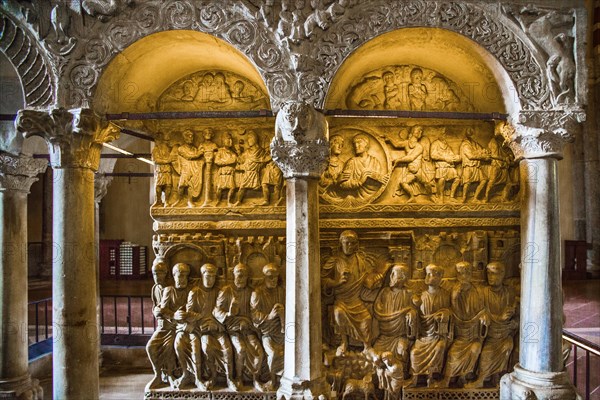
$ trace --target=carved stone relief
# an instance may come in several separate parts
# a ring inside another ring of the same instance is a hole
[[[516,295],[519,257],[518,232],[510,229],[492,231],[460,229],[449,232],[430,230],[380,231],[327,230],[321,233],[324,350],[323,358],[331,391],[347,396],[369,393],[376,398],[427,391],[427,387],[475,389],[496,387],[498,375],[508,369],[515,356],[512,345],[518,324]],[[161,235],[153,238],[158,259],[153,267],[156,283],[152,291],[159,327],[147,347],[156,375],[146,388],[148,396],[165,396],[175,390],[180,393],[193,392],[195,396],[225,387],[238,392],[252,385],[255,392],[276,390],[280,373],[282,321],[285,254],[285,238],[270,236],[188,235],[177,238]],[[463,348],[478,348],[473,352],[459,351]],[[463,368],[466,362],[474,368]]]
[[[346,100],[346,106],[350,109],[375,109],[398,110],[428,111],[467,112],[474,111],[473,105],[458,86],[452,81],[435,71],[417,65],[391,65],[370,72],[361,77],[357,83],[350,88]]]
[[[259,88],[247,79],[232,72],[211,70],[198,72],[184,77],[166,89],[159,98],[157,110],[162,111],[182,111],[225,110],[230,111],[264,109],[270,108],[267,95]]]

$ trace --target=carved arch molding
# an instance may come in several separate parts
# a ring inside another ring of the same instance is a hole
[[[527,110],[549,109],[553,107],[551,90],[546,71],[546,58],[537,43],[511,18],[511,14],[496,4],[477,5],[464,2],[449,2],[418,0],[395,2],[379,0],[348,7],[327,26],[305,35],[298,46],[290,46],[275,33],[276,29],[260,19],[257,7],[248,2],[179,0],[175,1],[153,0],[120,8],[99,21],[86,15],[86,27],[71,35],[78,39],[70,54],[61,53],[55,60],[61,77],[59,91],[66,107],[75,107],[89,102],[103,70],[117,53],[145,36],[166,30],[183,29],[204,32],[222,39],[242,52],[252,61],[263,78],[269,91],[273,110],[277,110],[283,101],[300,98],[322,109],[329,84],[335,73],[349,54],[367,41],[381,34],[405,27],[435,27],[453,31],[473,40],[495,57],[510,77],[518,93],[522,109]],[[48,100],[39,100],[27,95],[27,106],[44,105]],[[26,83],[26,70],[21,69],[19,73]],[[2,21],[10,21],[4,15]],[[22,60],[14,60],[17,66]],[[298,54],[303,54],[298,63]],[[49,83],[51,74],[47,73]]]

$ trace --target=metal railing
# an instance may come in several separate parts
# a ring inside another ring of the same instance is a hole
[[[567,330],[563,330],[562,338],[571,344],[572,362],[567,367],[572,373],[572,383],[581,393],[586,400],[590,400],[591,393],[595,390],[599,390],[598,386],[600,382],[595,382],[593,387],[590,381],[591,373],[591,356],[598,357],[596,362],[600,362],[600,346],[589,341]],[[580,365],[579,355],[581,352],[585,352],[583,364],[585,364],[585,371],[583,375],[584,384],[581,388],[580,373]]]
[[[121,295],[115,296],[101,295],[100,300],[100,322],[101,344],[144,345],[156,328],[156,321],[152,313],[152,304],[150,296],[131,296]],[[52,320],[52,298],[50,297],[28,303],[28,334],[30,346],[47,341],[52,338],[53,329]]]

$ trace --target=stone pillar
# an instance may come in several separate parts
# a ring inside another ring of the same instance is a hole
[[[103,143],[117,138],[118,128],[102,120],[89,109],[66,110],[56,109],[49,112],[23,110],[18,113],[16,124],[18,130],[28,136],[35,135],[42,136],[48,143],[54,175],[53,196],[54,200],[53,215],[53,232],[55,245],[53,251],[53,324],[54,328],[53,367],[53,387],[55,399],[99,398],[99,374],[98,361],[99,343],[96,311],[97,307],[97,292],[94,214],[94,172],[98,167]]]
[[[53,189],[53,172],[51,168],[48,168],[45,173],[43,179],[42,225],[42,261],[40,271],[40,275],[43,277],[52,277],[52,250],[53,246],[52,235],[52,217],[53,199],[52,195]]]
[[[534,398],[541,400],[558,398],[565,399],[576,399],[576,392],[565,370],[562,355],[562,314],[561,251],[558,198],[558,176],[557,165],[565,141],[572,138],[568,130],[559,126],[566,120],[558,118],[564,114],[540,116],[552,129],[505,125],[502,132],[520,163],[521,193],[522,198],[521,217],[521,294],[520,317],[519,362],[512,373],[506,375],[501,379],[500,396],[501,400]]]
[[[286,236],[287,243],[286,266],[286,283],[284,369],[277,397],[289,399],[314,399],[322,395],[328,395],[328,390],[322,371],[321,295],[319,241],[318,180],[326,165],[329,155],[327,123],[323,115],[315,111],[311,106],[296,102],[290,102],[283,105],[277,116],[275,136],[271,144],[271,152],[273,159],[282,171],[287,182],[287,205]]]
[[[28,344],[27,251],[27,198],[31,185],[38,179],[37,175],[44,172],[48,163],[44,160],[37,160],[27,156],[10,154],[0,150],[0,295],[2,299],[0,303],[0,399],[40,399],[44,396],[36,380],[31,380],[28,370]]]

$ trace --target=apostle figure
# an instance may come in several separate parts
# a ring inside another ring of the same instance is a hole
[[[194,200],[200,196],[202,188],[203,169],[204,165],[203,151],[198,149],[194,144],[194,133],[190,130],[185,130],[183,133],[184,144],[179,146],[178,150],[180,170],[180,176],[178,188],[179,192],[179,202],[183,201],[187,191],[187,203],[188,207],[194,207]]]
[[[285,326],[285,289],[279,282],[279,267],[273,263],[268,263],[263,267],[264,283],[260,286],[256,288],[251,297],[251,306],[253,323],[261,333],[263,346],[266,353],[268,366],[271,380],[269,385],[271,389],[277,388],[279,378],[283,371],[284,340]]]
[[[157,257],[152,266],[152,273],[155,284],[153,286],[151,292],[151,297],[153,305],[153,313],[157,323],[157,327],[147,344],[146,349],[153,368],[154,376],[152,381],[148,384],[147,389],[153,389],[165,386],[171,383],[163,381],[163,376],[168,379],[173,376],[173,371],[175,368],[175,356],[173,347],[175,332],[175,327],[170,321],[163,318],[160,305],[162,300],[163,291],[166,283],[167,265],[163,258]]]
[[[480,292],[472,283],[472,265],[468,262],[460,262],[456,264],[457,280],[451,292],[451,300],[455,331],[454,339],[448,351],[443,383],[441,387],[448,387],[452,378],[458,377],[462,385],[464,385],[468,375],[473,374],[481,351],[483,341],[487,332],[488,319],[484,310],[483,298]]]
[[[343,137],[339,135],[335,135],[330,138],[330,156],[327,169],[324,171],[319,182],[320,188],[323,191],[327,191],[330,187],[334,188],[341,172],[343,168],[343,161],[339,158],[342,152],[344,141]]]
[[[343,169],[338,178],[339,187],[348,191],[350,197],[361,200],[367,200],[374,195],[377,190],[383,185],[387,184],[389,177],[385,174],[380,162],[375,157],[368,153],[370,142],[368,137],[364,134],[357,134],[353,139],[354,152],[355,156],[346,161]]]
[[[323,287],[326,291],[332,290],[334,299],[333,311],[336,331],[341,337],[341,343],[337,350],[337,355],[343,355],[347,350],[350,337],[359,341],[363,344],[365,353],[372,353],[371,343],[372,335],[372,318],[370,313],[361,297],[361,291],[375,289],[381,282],[384,275],[376,273],[372,264],[363,252],[359,251],[359,241],[356,232],[348,230],[341,233],[340,240],[341,254],[331,258],[325,264],[323,268]]]
[[[227,385],[230,390],[237,391],[239,387],[233,376],[233,355],[231,345],[222,324],[214,318],[213,313],[219,291],[215,286],[217,270],[215,265],[208,263],[201,267],[202,283],[190,291],[186,307],[188,314],[188,321],[194,325],[190,335],[190,351],[191,358],[185,358],[192,362],[196,380],[197,387],[209,391],[214,385],[217,375],[217,366],[226,372]],[[209,375],[206,381],[202,381],[202,358]]]
[[[485,199],[489,202],[491,198],[491,193],[493,188],[499,185],[503,185],[502,196],[502,201],[509,201],[511,189],[518,184],[513,181],[510,170],[514,158],[509,149],[505,148],[503,143],[504,139],[501,135],[495,135],[488,144],[488,150],[490,155],[491,161],[489,166],[487,175],[489,179],[486,189],[485,195]]]
[[[514,291],[508,286],[504,285],[505,267],[502,262],[493,262],[486,265],[488,286],[483,289],[484,304],[489,320],[489,325],[487,335],[481,353],[477,380],[466,386],[470,388],[482,388],[485,381],[507,371],[508,367],[508,362],[514,346],[514,335],[518,326],[517,322],[513,319],[516,311],[516,297]]]
[[[260,370],[263,362],[264,351],[252,322],[251,303],[252,290],[248,285],[248,267],[244,264],[237,264],[233,270],[234,279],[232,285],[225,286],[219,293],[213,313],[217,320],[223,324],[229,334],[235,353],[236,380],[242,382],[245,369],[252,378],[256,390],[264,391],[264,387],[259,381]]]
[[[155,203],[151,206],[168,206],[169,200],[171,195],[173,180],[172,181],[173,168],[172,164],[175,158],[172,153],[172,149],[169,145],[168,140],[168,135],[165,133],[158,136],[152,151],[152,157],[155,167],[154,173],[155,181]],[[163,192],[164,194],[164,203],[163,200]]]
[[[393,265],[389,277],[389,285],[382,288],[374,303],[373,314],[378,321],[380,334],[375,341],[373,346],[376,353],[381,354],[386,351],[390,351],[394,359],[399,361],[404,376],[409,359],[409,347],[416,334],[417,313],[416,308],[412,302],[412,293],[406,286],[409,276],[409,268],[407,264],[402,263]]]
[[[417,385],[418,376],[427,375],[427,386],[432,388],[435,384],[435,376],[439,375],[442,371],[445,352],[451,335],[451,323],[450,294],[440,286],[444,272],[443,268],[434,264],[430,264],[425,267],[426,272],[425,283],[428,287],[415,302],[419,309],[420,326],[418,338],[412,348],[410,356],[412,378],[407,386],[412,387]]]

